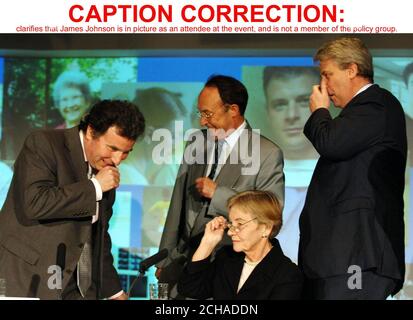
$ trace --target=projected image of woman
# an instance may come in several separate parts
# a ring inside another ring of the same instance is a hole
[[[78,71],[66,71],[60,74],[55,83],[53,89],[53,95],[54,103],[64,121],[64,122],[57,126],[58,129],[70,128],[78,125],[82,117],[87,111],[91,103],[92,99],[90,87],[90,81],[85,73]]]

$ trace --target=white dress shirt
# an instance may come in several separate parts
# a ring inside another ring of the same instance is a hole
[[[219,157],[218,162],[218,166],[217,166],[215,174],[214,179],[218,176],[219,172],[224,164],[226,163],[228,156],[229,156],[240,137],[243,131],[246,127],[246,122],[244,119],[244,121],[239,127],[223,140],[222,150]],[[208,167],[206,176],[208,176],[211,170],[214,154],[214,148],[212,148],[212,152],[209,154],[208,161]]]
[[[96,195],[96,213],[92,218],[92,224],[96,222],[98,220],[99,216],[99,204],[98,202],[102,200],[103,194],[102,189],[99,183],[92,172],[92,168],[89,163],[88,164],[88,178],[91,180],[95,187]],[[79,130],[79,134],[83,153],[85,162],[88,162],[86,154],[85,152],[84,145],[84,138],[82,130]],[[120,296],[125,292],[123,290],[108,298],[110,301],[110,299],[114,299]]]

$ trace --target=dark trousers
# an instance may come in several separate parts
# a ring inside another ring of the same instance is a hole
[[[315,300],[385,300],[393,291],[396,285],[396,280],[394,279],[382,276],[372,271],[361,271],[361,288],[350,289],[348,284],[349,278],[353,275],[349,274],[341,275],[323,279],[306,279],[304,286],[304,299]]]

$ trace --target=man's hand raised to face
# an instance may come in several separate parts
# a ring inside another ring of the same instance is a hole
[[[102,189],[102,193],[118,187],[120,182],[120,174],[118,168],[117,168],[113,166],[106,166],[99,171],[95,177],[99,183]]]
[[[323,77],[322,77],[320,85],[315,85],[314,84],[312,93],[310,97],[310,105],[309,105],[311,112],[313,112],[318,109],[320,108],[324,108],[328,109],[330,104],[330,101],[327,88],[327,80]]]

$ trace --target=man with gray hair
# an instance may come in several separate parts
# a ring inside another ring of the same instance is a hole
[[[404,236],[403,203],[404,180],[407,152],[405,117],[399,101],[389,92],[373,83],[373,72],[372,57],[366,46],[358,38],[342,38],[324,44],[317,52],[314,60],[320,62],[321,84],[314,86],[309,105],[312,113],[304,128],[304,132],[320,155],[309,187],[305,204],[300,217],[300,233],[299,266],[306,276],[305,293],[308,299],[384,299],[397,293],[403,285],[405,269],[404,262]],[[330,100],[342,110],[338,117],[332,118],[329,110]]]

